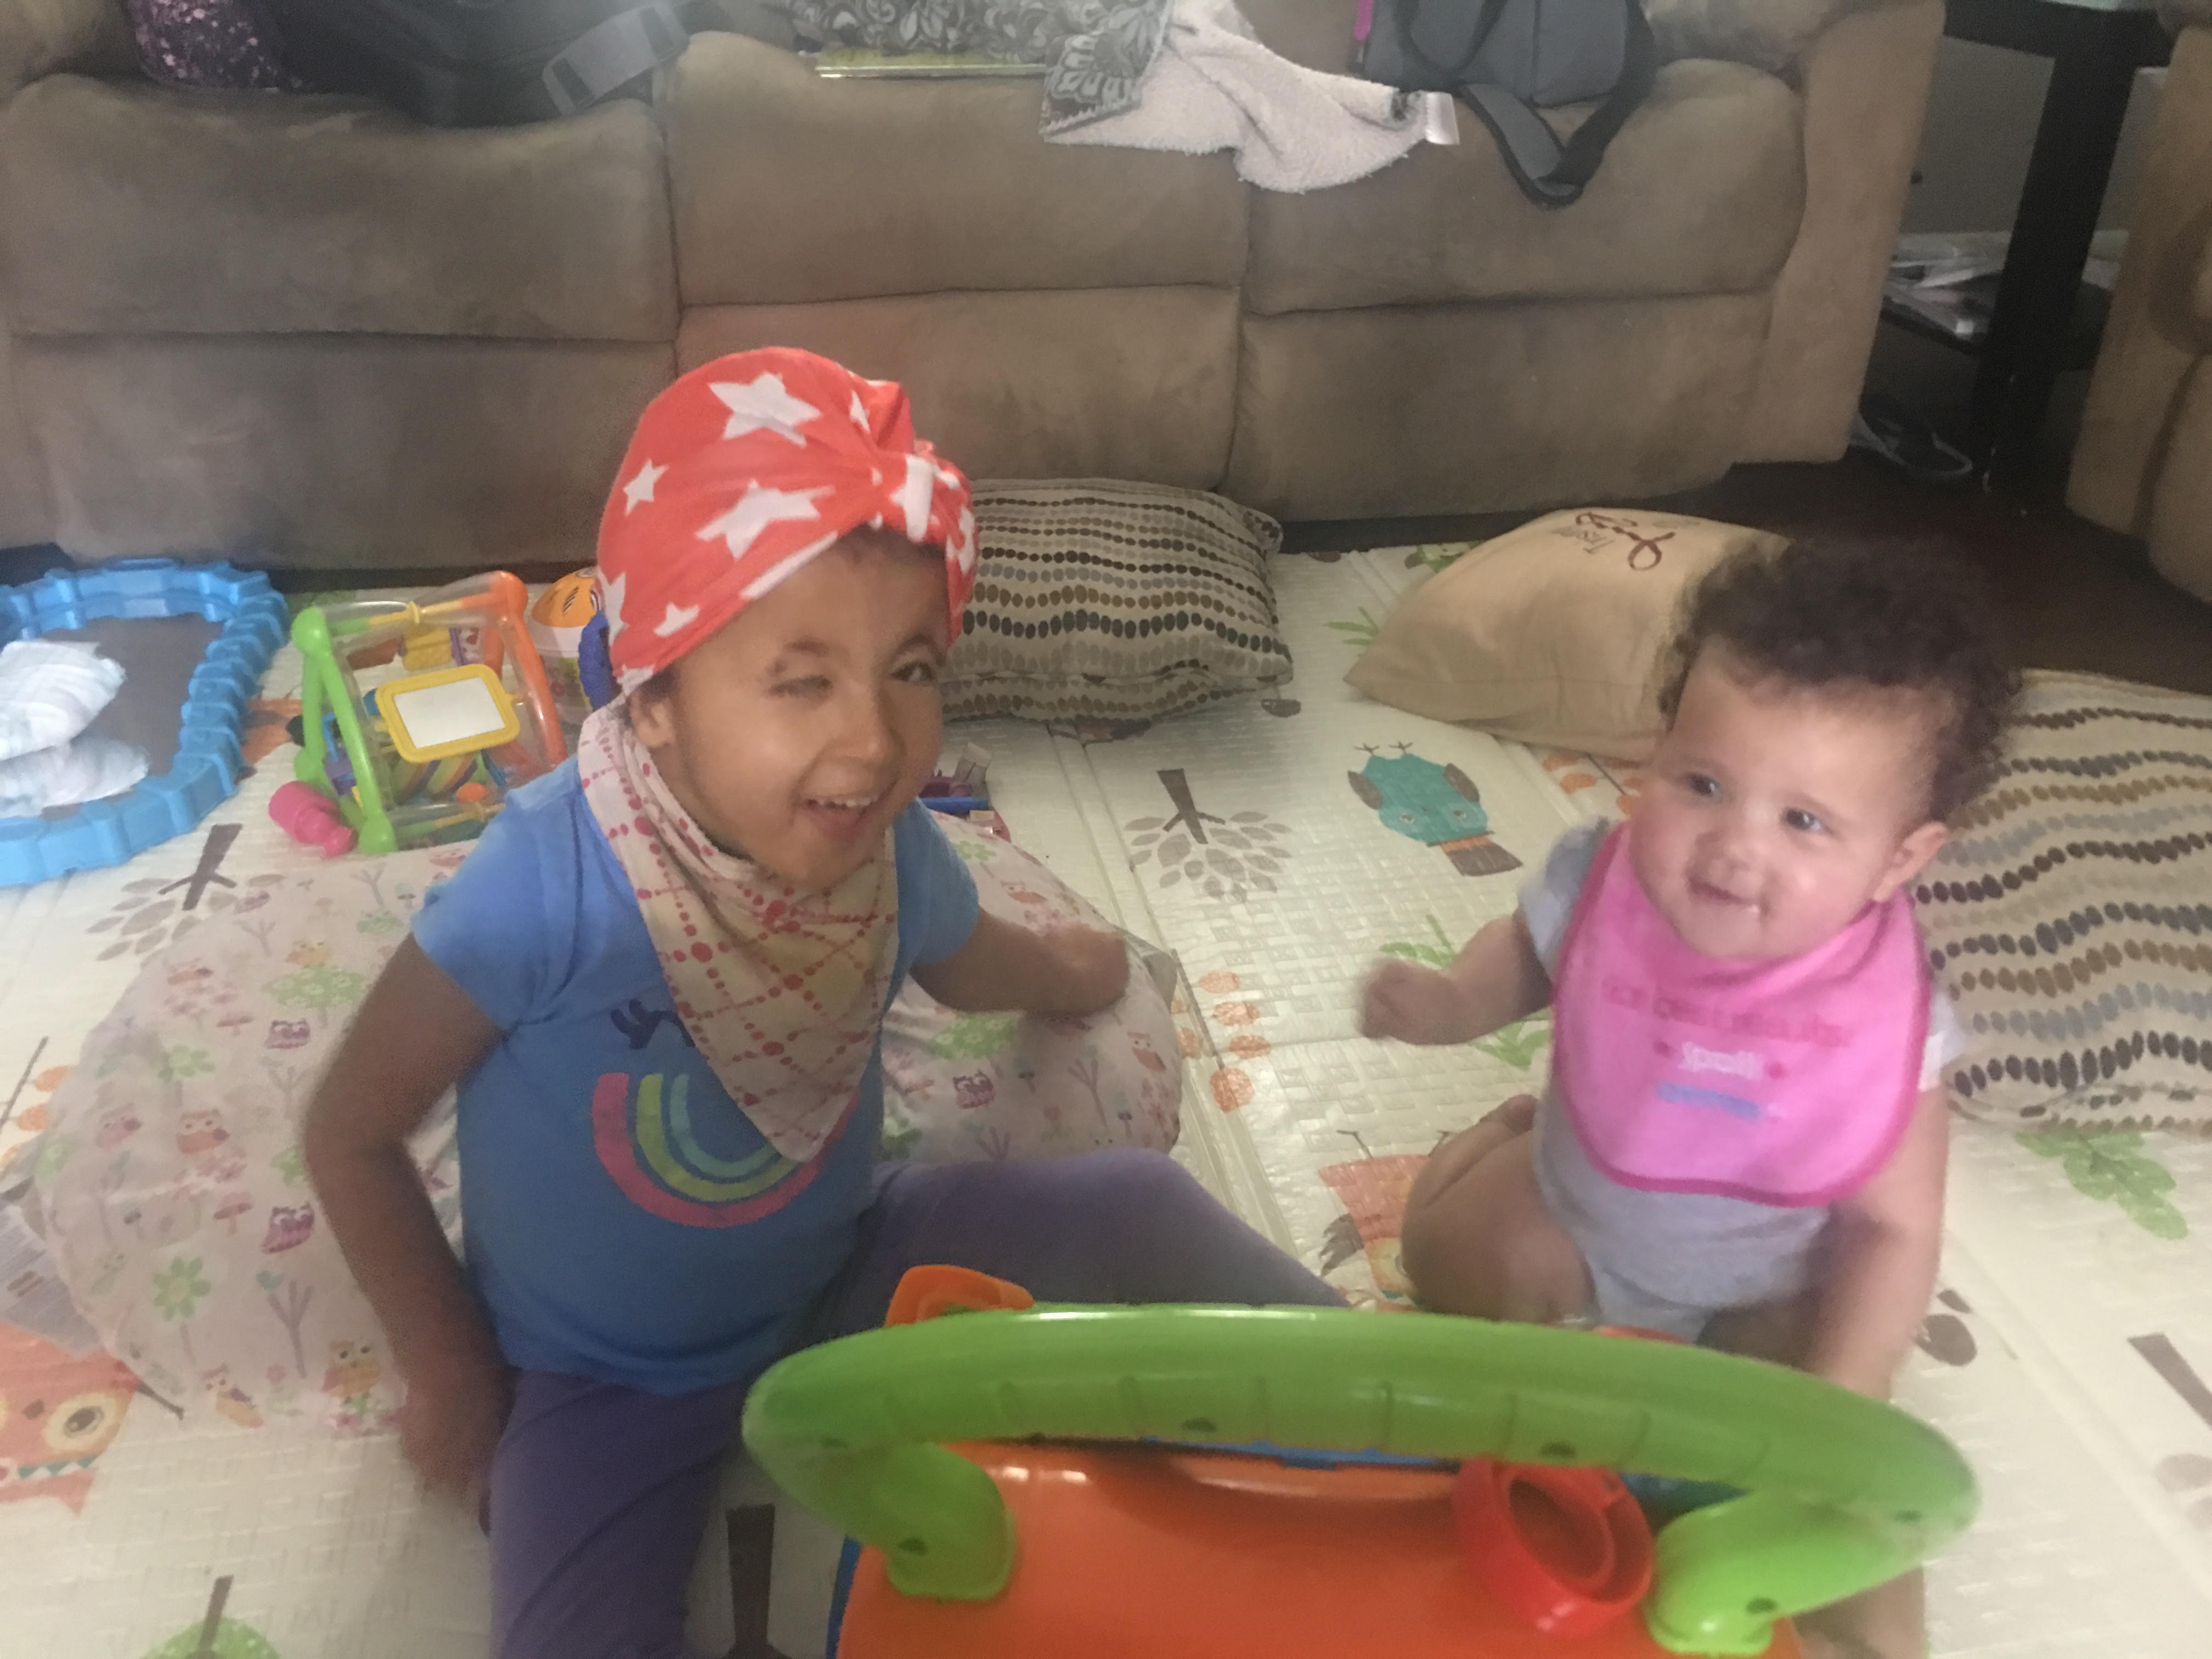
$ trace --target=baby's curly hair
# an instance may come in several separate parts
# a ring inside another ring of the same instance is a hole
[[[1659,708],[1671,725],[1692,665],[1709,647],[1718,645],[1754,682],[1815,692],[1902,692],[1923,696],[1929,704],[1928,810],[1930,818],[1946,821],[1984,787],[1998,759],[2002,734],[2020,687],[2019,676],[2005,659],[1990,624],[1990,599],[1967,571],[1943,554],[1895,544],[1807,542],[1741,552],[1717,565],[1690,590],[1665,664]]]

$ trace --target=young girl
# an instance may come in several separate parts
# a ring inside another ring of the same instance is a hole
[[[1551,1004],[1555,1012],[1552,1083],[1541,1103],[1522,1097],[1437,1147],[1413,1185],[1403,1226],[1403,1260],[1418,1298],[1434,1309],[1496,1317],[1648,1328],[1781,1358],[1857,1391],[1885,1398],[1930,1296],[1940,1243],[1947,1134],[1941,1070],[1966,1044],[1928,969],[1906,892],[1991,761],[2017,681],[2000,660],[1972,594],[1909,554],[1795,547],[1772,556],[1748,553],[1715,568],[1692,593],[1661,706],[1668,723],[1628,822],[1571,830],[1522,894],[1517,914],[1485,927],[1445,971],[1382,963],[1366,987],[1362,1024],[1370,1035],[1423,1043],[1463,1042]]]
[[[514,793],[458,873],[432,896],[371,995],[309,1111],[306,1157],[328,1219],[386,1328],[407,1389],[401,1444],[428,1482],[466,1489],[488,1480],[495,1653],[518,1659],[658,1659],[683,1653],[684,1592],[749,1382],[794,1346],[877,1325],[902,1270],[924,1261],[975,1267],[1055,1300],[1333,1304],[1334,1294],[1228,1214],[1164,1156],[1117,1152],[1048,1164],[878,1170],[881,1017],[907,974],[951,1007],[1081,1013],[1115,1001],[1127,972],[1118,938],[1079,927],[1038,937],[979,912],[972,881],[915,795],[939,754],[939,674],[975,575],[965,480],[913,436],[903,393],[800,352],[772,349],[726,357],[682,378],[645,411],[600,526],[599,571],[621,701],[586,722],[575,761]],[[448,1250],[407,1157],[404,1139],[457,1081],[467,1267]]]

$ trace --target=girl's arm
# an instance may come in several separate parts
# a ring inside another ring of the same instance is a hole
[[[408,1389],[400,1421],[403,1450],[427,1484],[468,1490],[483,1480],[503,1423],[507,1382],[505,1364],[439,1224],[405,1144],[444,1093],[497,1044],[501,1035],[471,1000],[410,939],[404,940],[371,991],[307,1109],[302,1139],[306,1162],[326,1220],[392,1346],[392,1359]]]
[[[1837,1206],[1831,1221],[1813,1337],[1804,1369],[1856,1391],[1886,1400],[1926,1312],[1938,1271],[1948,1146],[1948,1110],[1941,1085],[1923,1091],[1904,1137],[1886,1166],[1859,1192]]]
[[[963,1012],[1014,1011],[1038,1013],[1086,1014],[1110,1006],[1121,997],[1127,978],[1127,950],[1119,935],[1080,925],[1067,925],[1047,933],[1034,933],[984,911],[978,914],[975,927],[958,952],[939,962],[915,966],[912,976],[937,1002]]]
[[[1553,988],[1524,920],[1518,911],[1488,923],[1470,939],[1449,967],[1441,971],[1394,958],[1378,963],[1364,989],[1361,1020],[1362,1035],[1420,1044],[1445,1044],[1469,1042],[1534,1013],[1549,1004]]]

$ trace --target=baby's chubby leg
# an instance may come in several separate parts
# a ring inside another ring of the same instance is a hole
[[[1435,1311],[1547,1324],[1583,1315],[1592,1303],[1591,1279],[1577,1246],[1550,1215],[1538,1190],[1533,1168],[1534,1099],[1525,1095],[1510,1100],[1476,1124],[1438,1146],[1413,1182],[1401,1225],[1402,1261],[1418,1300]]]

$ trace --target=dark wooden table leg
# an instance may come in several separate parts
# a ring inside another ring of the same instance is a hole
[[[2033,466],[2121,131],[2136,68],[2149,59],[2158,24],[2148,14],[2052,7],[2048,39],[2053,68],[1973,392],[1967,450],[1994,475],[2015,477]]]

